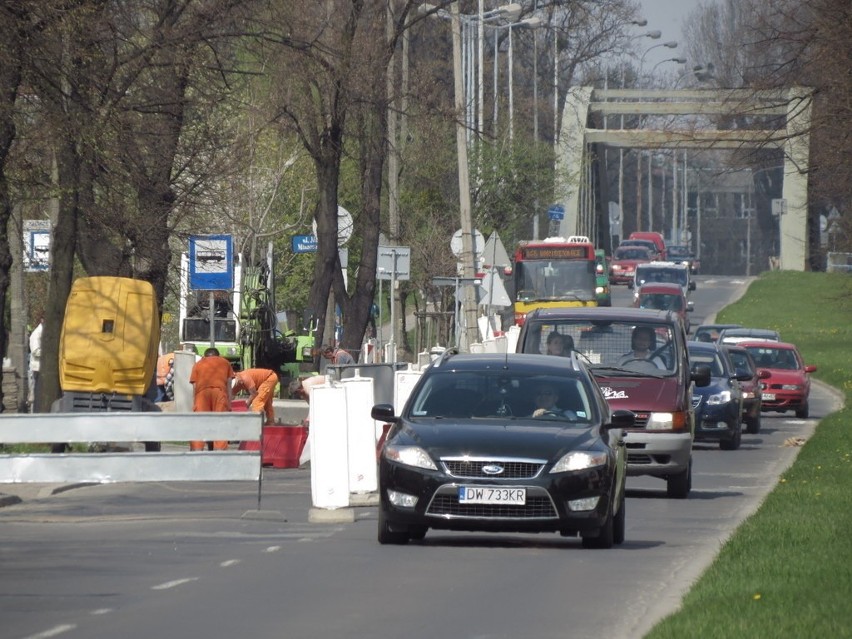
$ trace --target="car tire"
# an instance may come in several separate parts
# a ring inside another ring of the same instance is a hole
[[[614,543],[614,518],[612,512],[612,508],[610,507],[606,520],[595,535],[582,535],[582,544],[583,548],[592,549],[611,549]]]
[[[746,423],[747,427],[747,434],[759,434],[761,427],[761,414],[759,410],[755,416],[748,419]]]
[[[383,545],[404,545],[408,543],[409,539],[409,532],[400,532],[391,530],[382,510],[380,508],[378,516],[378,542]]]
[[[736,424],[732,436],[728,439],[720,440],[719,444],[720,450],[738,450],[741,444],[742,426],[742,421],[740,418]]]
[[[809,414],[809,405],[806,401],[805,404],[796,410],[795,413],[796,417],[801,419],[808,418]]]
[[[690,457],[689,463],[687,469],[679,473],[667,477],[667,497],[671,498],[682,499],[687,498],[691,489],[692,473],[692,458]]]
[[[621,501],[618,513],[615,515],[613,523],[613,540],[616,545],[621,544],[625,541],[626,525],[626,499],[623,492],[622,493]]]

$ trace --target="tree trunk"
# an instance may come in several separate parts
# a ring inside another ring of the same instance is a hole
[[[53,229],[51,248],[51,266],[49,274],[48,292],[45,309],[39,391],[35,399],[34,412],[49,412],[52,402],[62,396],[58,373],[58,360],[60,336],[66,302],[72,285],[76,238],[79,213],[78,191],[83,163],[73,138],[66,130],[66,135],[57,151],[57,160],[60,196],[58,216]]]

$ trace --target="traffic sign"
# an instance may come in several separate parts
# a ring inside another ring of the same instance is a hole
[[[291,237],[291,245],[293,253],[300,253],[317,252],[317,239],[315,235],[295,235]]]
[[[410,263],[411,251],[410,247],[400,246],[380,246],[378,247],[377,270],[377,279],[384,280],[410,280]]]
[[[482,252],[485,265],[490,266],[507,267],[511,265],[511,261],[503,244],[495,230],[488,239]]]
[[[563,220],[565,211],[564,207],[560,204],[553,204],[548,210],[548,215],[550,220]]]
[[[338,217],[337,221],[338,231],[338,239],[337,243],[338,247],[344,246],[351,237],[354,229],[353,219],[351,213],[341,206],[338,206]],[[313,222],[313,233],[315,237],[317,234],[317,228],[316,219]]]
[[[189,241],[190,288],[194,290],[230,290],[234,288],[234,281],[233,238],[229,235],[210,235],[206,236],[190,236]]]
[[[472,233],[473,250],[474,254],[477,258],[482,255],[485,242],[483,234],[476,228]],[[450,244],[451,250],[456,257],[460,257],[463,249],[462,234],[462,229],[458,229],[452,236]]]
[[[49,267],[51,235],[51,224],[49,220],[24,220],[24,248],[23,259],[24,269],[29,272],[34,271],[46,271]]]

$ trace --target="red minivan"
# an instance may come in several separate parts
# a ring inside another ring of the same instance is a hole
[[[547,338],[554,332],[572,339],[574,356],[585,361],[602,390],[612,409],[626,409],[635,413],[635,424],[623,432],[628,455],[627,476],[649,475],[665,480],[667,496],[674,498],[687,498],[692,481],[692,447],[695,429],[693,400],[693,386],[707,386],[710,382],[710,367],[698,364],[693,371],[689,364],[684,325],[676,312],[616,307],[537,309],[528,315],[519,335],[516,351],[526,353],[545,353]]]
[[[640,239],[649,240],[653,242],[657,248],[657,250],[660,255],[660,260],[665,261],[668,259],[666,245],[662,234],[655,232],[646,232],[636,231],[631,233],[628,239]]]

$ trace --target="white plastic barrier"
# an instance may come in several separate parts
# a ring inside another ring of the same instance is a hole
[[[418,370],[410,369],[405,371],[398,371],[395,373],[394,386],[394,409],[396,415],[400,414],[414,387],[422,375],[422,371]]]
[[[374,379],[367,377],[355,377],[342,380],[341,384],[346,390],[346,413],[349,489],[349,493],[365,493],[377,491],[378,485],[376,462],[376,422],[369,416],[374,402]]]
[[[487,339],[483,341],[484,353],[507,353],[507,338],[503,335]]]
[[[325,384],[311,388],[310,409],[310,426],[309,439],[310,447],[312,503],[315,508],[330,509],[345,508],[349,506],[349,480],[347,434],[347,389],[339,384],[331,385]]]
[[[521,327],[516,325],[512,325],[505,333],[505,336],[507,341],[506,348],[506,352],[512,353],[516,352],[518,340],[520,335]]]

